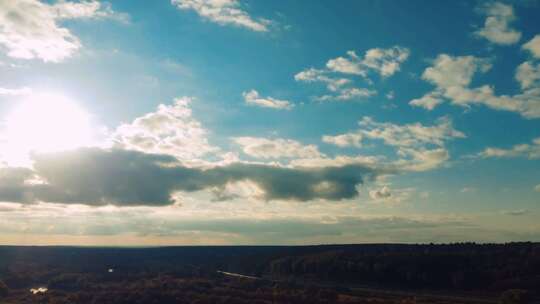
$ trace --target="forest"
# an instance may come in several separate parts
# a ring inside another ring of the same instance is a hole
[[[418,245],[384,244],[308,246],[205,246],[146,248],[48,247],[0,247],[0,303],[221,303],[467,303],[538,303],[540,284],[540,243],[479,244],[459,243],[455,244],[430,244]]]

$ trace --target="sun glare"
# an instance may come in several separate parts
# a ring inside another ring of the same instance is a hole
[[[74,102],[60,94],[42,93],[33,95],[15,107],[8,115],[4,122],[5,128],[3,134],[6,161],[11,164],[26,165],[29,160],[29,154],[33,152],[52,152],[66,150],[92,144],[92,130],[90,122],[90,116]]]

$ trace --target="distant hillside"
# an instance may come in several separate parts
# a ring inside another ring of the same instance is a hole
[[[220,286],[235,278],[225,279],[221,271],[261,278],[261,291],[273,284],[294,284],[279,286],[288,290],[298,288],[295,284],[347,289],[365,288],[418,291],[454,292],[494,297],[508,291],[526,293],[528,297],[537,297],[540,289],[540,243],[482,244],[464,243],[462,244],[434,245],[369,244],[364,245],[290,246],[225,246],[138,248],[27,247],[0,247],[0,288],[0,298],[3,290],[11,290],[11,294],[26,295],[30,288],[47,287],[49,295],[59,292],[71,293],[110,285],[117,289],[122,287],[119,282],[127,284],[158,284],[179,284],[183,280],[193,285],[198,278]],[[237,277],[239,281],[253,279],[248,277]],[[333,297],[327,291],[326,296]]]

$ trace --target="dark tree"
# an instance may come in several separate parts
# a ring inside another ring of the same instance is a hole
[[[4,282],[0,280],[0,298],[2,298],[8,296],[9,292],[9,288],[8,287]]]
[[[506,291],[502,293],[500,300],[500,304],[525,304],[529,302],[529,295],[527,291],[526,290],[516,289],[512,289]]]

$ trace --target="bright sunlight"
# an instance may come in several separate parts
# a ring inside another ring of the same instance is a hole
[[[3,133],[3,140],[7,147],[5,162],[15,165],[27,165],[29,161],[29,154],[33,152],[52,152],[66,150],[92,144],[92,130],[89,114],[68,98],[60,94],[52,93],[31,94],[31,96],[15,107],[4,122],[5,129]]]

